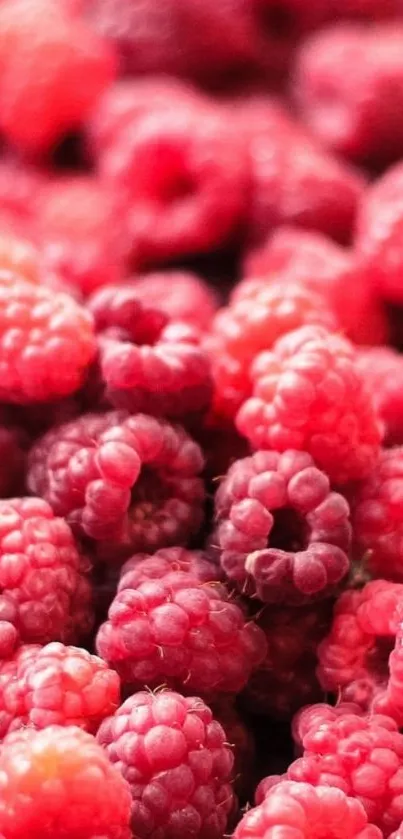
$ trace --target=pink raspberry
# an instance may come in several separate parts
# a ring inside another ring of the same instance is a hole
[[[178,271],[154,272],[153,273],[134,277],[132,281],[136,293],[145,305],[156,306],[172,321],[181,321],[201,330],[207,330],[210,326],[217,308],[217,300],[215,292],[205,281],[190,272]]]
[[[221,552],[220,560],[225,573],[241,589],[268,603],[301,603],[329,595],[343,579],[349,570],[348,554],[351,536],[348,504],[340,494],[331,491],[328,477],[316,467],[310,455],[305,452],[289,451],[282,453],[261,451],[232,464],[215,497],[215,510],[218,523],[216,536]]]
[[[302,118],[315,135],[327,146],[360,162],[377,161],[389,161],[400,158],[403,139],[403,120],[401,116],[403,108],[403,30],[401,23],[369,27],[363,24],[340,24],[339,20],[336,25],[313,36],[304,43],[297,57],[294,73],[295,82],[294,89]]]
[[[255,295],[259,284],[281,283],[282,287],[287,283],[302,285],[321,295],[346,335],[354,342],[360,344],[380,344],[386,342],[388,335],[388,323],[384,312],[365,273],[358,266],[352,252],[338,245],[318,232],[283,226],[277,229],[261,247],[257,248],[247,255],[245,266],[246,279],[236,287],[233,299],[238,301]],[[350,303],[346,307],[346,298]]]
[[[341,790],[323,785],[314,787],[309,783],[282,781],[271,788],[260,805],[246,812],[234,834],[234,839],[276,839],[282,837],[286,839],[341,839],[382,839],[382,832],[369,822],[365,810],[361,803]]]
[[[7,139],[29,153],[36,153],[47,149],[65,132],[77,126],[86,118],[99,96],[112,79],[115,68],[114,55],[89,27],[63,9],[63,4],[45,0],[5,0],[0,7],[0,126]]]
[[[321,327],[305,327],[290,333],[275,343],[272,352],[261,353],[255,360],[252,372],[254,383],[253,397],[247,400],[238,412],[236,423],[239,431],[244,434],[254,447],[282,451],[292,448],[309,452],[319,468],[325,471],[331,481],[340,484],[364,478],[371,473],[379,455],[381,433],[375,410],[361,374],[356,368],[353,347],[348,340]]]
[[[390,346],[361,348],[357,356],[357,366],[364,377],[371,392],[372,398],[384,428],[384,440],[387,445],[396,445],[403,444],[403,357]]]
[[[167,690],[159,693],[139,692],[127,699],[114,715],[103,722],[97,736],[112,764],[116,764],[123,776],[130,785],[133,799],[131,824],[134,836],[165,839],[176,836],[186,839],[222,839],[233,803],[233,793],[231,783],[234,758],[223,729],[213,717],[212,711],[198,698],[187,698]]]
[[[60,640],[67,643],[86,636],[92,626],[91,594],[89,583],[83,572],[87,566],[79,553],[68,525],[63,519],[55,517],[50,506],[42,498],[18,498],[0,501],[0,657],[5,657],[13,651],[14,642],[9,650],[6,640],[12,624],[22,642],[46,644],[50,641]]]
[[[51,429],[31,450],[27,480],[31,492],[37,492],[81,534],[101,544],[109,561],[116,560],[116,552],[122,551],[126,557],[137,550],[147,550],[184,542],[197,531],[202,519],[204,488],[199,474],[204,466],[200,448],[181,427],[141,414],[130,416],[123,412],[111,412],[103,415],[87,414],[62,426]]]
[[[175,570],[170,561],[162,555],[138,562],[122,575],[117,594],[109,610],[108,619],[99,629],[96,643],[98,652],[120,675],[123,683],[135,688],[146,686],[157,687],[162,684],[186,691],[212,696],[239,693],[246,684],[251,673],[262,661],[266,652],[265,634],[252,622],[247,622],[240,605],[230,597],[224,586],[216,581],[207,582],[192,570],[192,561],[181,565],[184,570]]]
[[[73,726],[67,727],[51,726],[39,732],[29,728],[9,734],[0,751],[0,829],[8,839],[63,839],[67,836],[71,839],[89,839],[98,836],[104,839],[130,839],[132,834],[129,828],[131,800],[129,785],[111,764],[106,754],[91,735]]]
[[[8,732],[29,725],[39,729],[46,728],[51,725],[76,725],[92,733],[96,732],[103,719],[115,711],[119,704],[120,694],[119,676],[100,659],[81,648],[67,647],[60,643],[54,642],[43,647],[32,645],[22,645],[13,656],[0,664],[0,737],[4,738]]]

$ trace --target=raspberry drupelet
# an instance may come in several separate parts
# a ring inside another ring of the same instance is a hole
[[[388,346],[363,348],[358,349],[356,365],[365,378],[378,414],[383,426],[384,442],[387,446],[403,444],[403,359],[400,353]]]
[[[376,464],[380,449],[381,431],[374,406],[362,375],[356,368],[353,346],[348,340],[321,327],[305,327],[287,334],[274,345],[272,352],[261,353],[255,360],[252,372],[254,383],[253,397],[247,400],[238,412],[236,423],[239,431],[245,435],[254,448],[284,450],[293,448],[310,453],[319,468],[323,469],[333,483],[342,484],[368,476]]]
[[[80,556],[68,524],[61,518],[56,518],[49,504],[41,498],[18,498],[0,501],[0,658],[9,655],[13,650],[3,649],[3,641],[12,624],[22,642],[43,644],[58,640],[68,643],[86,637],[93,623],[90,583],[84,573],[88,568],[88,563]]]
[[[331,491],[328,477],[316,467],[310,455],[305,452],[287,451],[283,453],[260,451],[233,464],[216,493],[215,504],[217,527],[214,537],[221,551],[220,560],[225,573],[239,588],[266,603],[302,604],[329,595],[343,579],[349,570],[348,555],[351,537],[348,502],[339,494]]]
[[[362,804],[353,797],[348,795],[341,789],[335,789],[326,785],[314,787],[309,783],[281,781],[271,788],[260,805],[246,812],[234,833],[234,839],[274,839],[282,837],[286,839],[382,839],[382,833],[378,828],[371,824]]]
[[[157,579],[170,571],[187,572],[194,576],[202,583],[222,580],[223,576],[221,568],[208,553],[200,550],[191,550],[181,547],[170,547],[160,549],[153,554],[139,553],[134,555],[124,563],[120,570],[119,589],[136,587],[138,583],[138,569],[139,565],[150,579]],[[147,565],[143,565],[146,559]]]
[[[181,321],[201,330],[207,330],[210,326],[218,304],[215,292],[207,283],[193,273],[182,271],[167,271],[165,272],[156,272],[140,276],[135,276],[132,280],[136,293],[145,304],[152,306],[157,305],[171,321]]]
[[[109,412],[103,415],[86,414],[71,422],[51,430],[41,438],[31,451],[27,480],[31,492],[37,492],[46,499],[57,514],[64,516],[77,532],[102,546],[108,561],[116,561],[115,550],[127,558],[133,552],[184,543],[197,531],[201,523],[205,489],[199,475],[203,467],[203,458],[200,448],[182,428],[143,414],[130,416],[124,412]]]
[[[133,835],[141,839],[169,839],[179,836],[189,839],[221,839],[225,831],[234,798],[231,784],[234,758],[223,728],[213,717],[212,710],[199,698],[192,697],[186,698],[169,690],[158,693],[138,692],[128,699],[113,716],[103,722],[97,736],[98,741],[105,749],[111,763],[116,765],[131,787],[133,801],[131,823]]]
[[[131,799],[129,786],[116,768],[112,766],[105,752],[91,735],[74,726],[65,727],[51,726],[41,731],[27,729],[9,734],[1,748],[0,759],[0,830],[7,839],[88,839],[98,837],[105,839],[131,839],[130,821]]]
[[[132,565],[128,573],[124,568],[117,594],[110,607],[107,620],[99,629],[96,642],[98,654],[120,674],[123,684],[135,689],[146,686],[154,688],[164,684],[187,693],[194,692],[212,697],[239,693],[245,686],[252,671],[261,663],[266,653],[266,640],[263,631],[251,621],[247,620],[240,605],[229,594],[223,585],[215,580],[205,581],[193,570],[194,562],[188,560],[189,570],[175,570],[171,562],[160,554]]]

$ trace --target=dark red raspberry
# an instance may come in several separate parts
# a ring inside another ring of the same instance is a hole
[[[202,330],[207,330],[210,326],[217,307],[217,298],[212,288],[200,278],[190,272],[178,271],[169,271],[165,272],[158,272],[136,277],[132,280],[135,290],[145,305],[156,306],[172,321],[182,321]]]
[[[100,157],[100,171],[109,183],[125,192],[131,207],[130,228],[134,263],[138,266],[156,263],[197,253],[207,252],[226,243],[237,230],[247,210],[248,170],[247,157],[242,144],[224,115],[217,112],[195,111],[185,106],[172,111],[153,112],[117,133],[115,140]]]
[[[262,661],[266,652],[265,634],[252,622],[247,622],[240,606],[230,596],[222,584],[216,581],[206,582],[192,569],[192,562],[188,562],[190,570],[173,570],[171,561],[160,554],[157,558],[146,559],[132,566],[129,573],[123,573],[116,596],[109,610],[108,620],[99,629],[96,642],[98,653],[120,674],[123,683],[137,689],[144,686],[157,687],[163,683],[180,690],[211,696],[239,693],[246,684],[251,673]]]
[[[28,437],[20,427],[7,421],[6,412],[3,416],[0,408],[0,498],[5,498],[16,495],[22,491],[26,465],[26,451],[28,447]]]
[[[357,220],[357,231],[355,243],[358,258],[367,274],[368,280],[380,296],[394,303],[401,304],[403,299],[403,163],[398,163],[383,174],[381,178],[368,188],[361,204]]]
[[[134,836],[144,839],[170,839],[175,836],[192,839],[222,839],[233,803],[233,793],[231,783],[234,758],[223,729],[213,717],[212,710],[199,698],[186,698],[169,690],[154,694],[142,691],[129,698],[113,716],[103,722],[98,733],[98,741],[104,747],[111,762],[117,766],[130,785],[133,799],[131,824]]]
[[[246,279],[235,288],[234,299],[239,300],[254,296],[259,283],[281,283],[282,287],[287,283],[301,284],[322,296],[346,335],[355,343],[368,345],[386,342],[388,335],[388,325],[386,316],[365,273],[357,265],[352,252],[341,247],[320,233],[293,227],[284,226],[277,229],[261,247],[254,250],[246,258],[245,269]]]
[[[99,333],[99,371],[107,402],[115,407],[126,409],[133,413],[141,411],[154,415],[182,419],[191,416],[196,416],[206,410],[211,400],[212,388],[209,359],[206,352],[199,346],[199,334],[193,327],[169,322],[167,317],[157,303],[148,303],[145,295],[138,295],[134,284],[106,286],[94,294],[88,304]]]
[[[49,401],[72,394],[83,382],[87,369],[95,354],[96,346],[91,315],[67,295],[23,281],[15,274],[0,271],[0,361],[2,373],[0,389],[0,399],[4,402],[24,404]]]
[[[403,444],[403,356],[390,347],[383,346],[381,347],[362,348],[357,355],[357,365],[365,380],[371,392],[372,398],[383,425],[385,445],[396,445]]]
[[[302,118],[308,126],[325,145],[358,161],[389,161],[400,158],[403,139],[403,120],[401,115],[403,110],[403,29],[401,24],[370,26],[362,24],[340,24],[339,20],[336,25],[313,36],[304,43],[297,57],[294,73],[294,89]]]
[[[268,644],[266,658],[251,676],[243,695],[243,701],[248,710],[277,719],[290,719],[301,706],[319,699],[322,693],[316,674],[318,645],[328,631],[331,618],[332,604],[326,601],[315,606],[266,609],[256,619],[258,626],[264,630]]]
[[[37,153],[46,149],[66,131],[71,130],[84,120],[91,110],[97,99],[114,75],[115,65],[114,55],[89,27],[63,10],[63,4],[44,0],[6,0],[0,6],[0,124],[2,131],[9,140],[29,152]]]
[[[221,417],[232,420],[242,403],[252,392],[251,366],[257,354],[272,347],[276,340],[293,329],[306,324],[318,324],[332,328],[337,326],[326,303],[321,296],[297,284],[291,284],[286,286],[262,282],[255,285],[252,292],[238,300],[236,291],[228,306],[219,310],[212,323],[211,332],[205,343],[210,355],[215,389],[214,395],[213,414],[216,419]]]
[[[250,457],[234,462],[216,493],[215,508],[218,524],[215,536],[221,550],[220,560],[226,574],[240,589],[258,597],[262,602],[298,604],[328,595],[343,580],[349,569],[348,554],[351,536],[348,504],[342,496],[331,491],[328,477],[316,467],[310,455],[305,452],[289,451],[283,453],[259,451]]]
[[[76,727],[51,726],[42,731],[28,729],[11,733],[5,740],[0,752],[0,829],[7,839],[61,839],[68,836],[72,839],[89,839],[96,836],[105,839],[130,839],[132,834],[129,828],[131,801],[129,786],[112,764],[103,750],[91,735]]]
[[[272,352],[263,352],[255,360],[252,371],[254,382],[253,396],[244,403],[237,415],[236,423],[239,431],[244,434],[255,448],[283,451],[287,449],[300,449],[311,454],[319,468],[325,471],[331,481],[339,484],[364,478],[371,473],[379,456],[381,432],[375,409],[361,373],[356,368],[353,347],[348,340],[321,327],[304,327],[286,335],[275,344]]]
[[[203,467],[203,458],[199,446],[178,426],[141,414],[129,416],[124,412],[111,412],[104,415],[88,414],[50,431],[32,448],[27,480],[30,490],[38,493],[81,534],[103,544],[108,559],[114,561],[116,549],[128,555],[135,551],[147,550],[185,542],[197,531],[201,522],[204,497],[203,481],[198,477]]]
[[[319,839],[324,836],[328,839],[382,839],[382,832],[371,824],[361,803],[341,789],[335,789],[327,785],[314,787],[309,783],[301,783],[290,781],[280,781],[271,788],[260,805],[246,812],[234,834],[234,839],[277,839]]]

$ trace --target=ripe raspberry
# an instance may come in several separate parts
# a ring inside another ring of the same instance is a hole
[[[92,618],[90,586],[83,572],[86,568],[85,561],[80,556],[67,523],[60,518],[55,517],[49,505],[41,498],[18,498],[0,501],[0,627],[6,629],[2,623],[10,624],[17,630],[20,640],[27,643],[46,643],[57,640],[69,642],[85,636],[91,628]],[[7,655],[13,650],[2,650],[1,635],[0,631],[0,656]]]
[[[217,307],[217,299],[214,291],[206,282],[190,272],[178,271],[166,271],[136,277],[132,280],[136,293],[144,303],[152,307],[157,306],[171,321],[181,321],[202,330],[207,330],[210,326]]]
[[[82,648],[68,647],[56,642],[42,647],[35,645],[22,645],[13,656],[0,664],[0,739],[4,738],[8,732],[29,725],[39,729],[54,725],[76,725],[94,734],[103,720],[119,706],[120,684],[118,675],[107,667],[103,661]]]
[[[357,230],[355,244],[357,255],[370,283],[381,297],[399,305],[403,300],[403,249],[402,245],[403,215],[403,163],[398,163],[386,171],[381,178],[368,188],[362,201],[357,219]]]
[[[72,839],[89,839],[98,836],[104,839],[130,839],[132,833],[129,829],[131,798],[128,785],[117,770],[113,767],[102,749],[91,735],[75,727],[51,726],[42,731],[28,729],[11,733],[4,742],[0,755],[0,829],[8,839],[63,839],[68,836]]]
[[[83,121],[114,74],[115,64],[113,53],[85,24],[63,10],[63,5],[46,0],[5,0],[0,7],[0,127],[8,140],[30,153],[37,153],[46,150],[65,132],[73,128]]]
[[[100,158],[100,172],[111,185],[125,192],[131,207],[130,222],[134,263],[140,266],[210,251],[226,243],[237,230],[247,209],[248,165],[244,149],[225,117],[218,112],[194,111],[186,107],[179,107],[175,112],[166,111],[152,112],[136,123],[117,133],[115,142],[108,147]]]
[[[133,799],[131,824],[134,836],[167,839],[176,835],[188,839],[222,839],[233,803],[231,780],[234,759],[223,729],[213,717],[212,711],[198,698],[185,698],[171,690],[156,694],[140,692],[129,698],[113,716],[103,722],[98,733],[98,741],[104,747],[111,762],[117,766],[130,785]]]
[[[259,283],[281,283],[282,287],[287,283],[301,284],[322,296],[345,334],[354,342],[360,344],[382,344],[388,340],[388,325],[386,316],[365,274],[357,265],[352,252],[339,246],[318,232],[283,226],[277,229],[261,247],[254,250],[247,257],[245,267],[246,279],[236,287],[233,299],[238,301],[254,294]]]
[[[376,693],[372,704],[372,708],[376,713],[385,715],[395,720],[400,729],[403,725],[403,695],[402,684],[403,662],[403,616],[402,605],[400,603],[397,611],[398,623],[395,644],[393,649],[389,657],[388,667],[389,671],[389,677],[386,688]]]
[[[378,459],[381,434],[374,407],[362,376],[355,366],[353,348],[347,340],[320,327],[305,327],[290,333],[275,343],[273,351],[262,353],[256,358],[252,371],[254,382],[254,394],[239,410],[236,420],[238,430],[243,433],[255,448],[274,449],[281,451],[292,448],[309,452],[319,468],[324,470],[332,482],[341,484],[363,478],[370,474]]]
[[[99,370],[107,402],[115,407],[126,409],[133,413],[141,411],[156,415],[183,419],[190,415],[196,416],[206,410],[210,402],[212,389],[209,360],[205,351],[198,346],[198,336],[193,328],[169,322],[159,305],[148,301],[137,294],[135,284],[105,286],[92,296],[89,305],[99,332]]]
[[[213,411],[215,416],[233,419],[242,402],[252,393],[252,382],[250,368],[257,354],[272,347],[276,340],[293,329],[306,324],[318,324],[332,328],[337,326],[327,305],[320,295],[296,284],[291,284],[286,286],[262,282],[256,284],[250,294],[238,300],[235,292],[234,298],[227,307],[219,310],[212,323],[211,334],[205,342],[210,355],[215,389]]]
[[[256,619],[257,624],[265,633],[268,644],[268,649],[265,659],[252,675],[243,694],[243,701],[248,710],[277,719],[290,719],[301,706],[319,699],[322,693],[316,674],[318,645],[328,631],[331,618],[331,603],[325,601],[314,608],[310,607],[266,609]]]
[[[362,348],[357,355],[357,366],[364,377],[371,392],[372,398],[384,428],[384,440],[386,445],[396,445],[403,444],[403,357],[390,347],[382,346],[383,347]]]
[[[136,554],[124,563],[120,571],[120,578],[117,582],[116,589],[122,590],[136,588],[139,580],[138,571],[139,564],[147,578],[157,580],[171,571],[176,572],[186,572],[197,578],[202,583],[222,580],[223,576],[220,566],[214,562],[207,552],[196,550],[190,550],[179,547],[170,547],[158,550],[154,555],[142,553]],[[148,565],[143,565],[146,560]]]
[[[336,151],[361,162],[376,161],[389,161],[400,158],[403,139],[403,121],[401,115],[403,107],[403,29],[401,24],[369,26],[357,23],[340,25],[340,20],[336,25],[313,36],[304,43],[298,54],[294,71],[296,97],[302,118],[322,143]]]
[[[348,504],[342,496],[331,491],[328,477],[316,467],[311,457],[306,452],[288,451],[282,453],[262,451],[234,463],[217,491],[215,502],[216,517],[218,521],[216,536],[221,552],[220,560],[225,573],[241,589],[267,603],[301,603],[329,595],[345,576],[349,568],[348,554],[351,536]]]
[[[323,785],[315,788],[308,783],[283,781],[274,785],[268,792],[265,798],[259,806],[247,811],[234,833],[234,839],[274,839],[279,836],[288,839],[337,839],[382,839],[381,831],[369,823],[363,806],[355,798],[347,796],[344,791]]]
[[[201,449],[181,428],[141,414],[129,416],[124,412],[111,412],[103,415],[88,414],[48,432],[31,450],[27,481],[31,492],[37,492],[48,501],[56,513],[65,517],[79,533],[102,543],[109,560],[114,560],[116,550],[121,549],[127,556],[136,551],[147,550],[184,542],[197,531],[201,522],[204,497],[203,482],[198,476],[203,466]]]
[[[238,693],[246,684],[253,669],[259,665],[266,653],[266,642],[263,632],[252,622],[247,622],[240,606],[232,600],[223,585],[215,581],[205,582],[192,568],[193,563],[189,562],[189,570],[173,570],[171,562],[162,555],[136,563],[128,574],[123,572],[116,596],[109,610],[109,618],[99,629],[96,643],[98,652],[120,675],[123,683],[137,689],[141,686],[157,687],[163,683],[177,689],[213,696]]]
[[[0,362],[2,371],[0,397],[1,401],[25,404],[48,401],[73,393],[82,383],[87,369],[94,355],[96,347],[91,316],[69,296],[23,281],[16,275],[2,271],[0,276]]]

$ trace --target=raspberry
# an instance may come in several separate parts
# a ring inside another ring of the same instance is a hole
[[[103,545],[110,561],[114,559],[117,548],[129,555],[134,551],[152,549],[184,542],[197,530],[201,522],[204,497],[203,483],[198,476],[203,466],[202,451],[182,428],[141,414],[130,416],[123,412],[111,412],[104,415],[88,414],[48,432],[32,449],[27,480],[31,492],[37,492],[48,501],[57,514],[63,516],[80,533]]]
[[[0,362],[2,371],[0,397],[1,401],[25,404],[48,401],[73,393],[83,382],[86,371],[95,353],[96,347],[91,316],[69,296],[20,280],[18,276],[2,271],[0,276]]]
[[[342,496],[331,491],[327,476],[316,467],[311,457],[306,452],[288,451],[282,453],[262,451],[234,463],[217,491],[215,507],[218,524],[216,536],[221,550],[221,564],[226,574],[241,589],[268,603],[300,603],[328,595],[345,576],[349,568],[348,553],[351,535],[348,504]]]
[[[108,621],[99,628],[96,642],[98,652],[120,675],[123,683],[135,688],[142,686],[157,687],[164,682],[173,688],[215,696],[228,693],[237,693],[245,686],[252,671],[263,659],[266,652],[266,644],[263,632],[252,622],[246,622],[242,609],[229,596],[224,586],[215,581],[206,582],[193,572],[191,561],[188,570],[174,570],[170,561],[162,555],[135,563],[128,574],[123,572],[116,596],[109,610]]]
[[[177,835],[186,839],[222,839],[233,802],[231,782],[233,756],[223,729],[213,717],[212,711],[198,698],[185,698],[171,690],[156,694],[140,692],[129,698],[113,716],[103,722],[98,733],[98,741],[103,745],[112,764],[116,764],[131,786],[133,802],[131,823],[133,834],[140,839],[146,837],[167,839]]]
[[[126,409],[133,413],[140,411],[167,417],[183,418],[189,415],[198,415],[209,406],[212,388],[208,355],[198,345],[198,337],[192,328],[185,330],[181,324],[167,323],[167,318],[157,304],[149,303],[138,296],[135,285],[127,283],[123,285],[105,286],[90,299],[89,306],[100,334],[99,347],[99,359],[100,371],[107,401],[115,407]]]
[[[242,145],[220,112],[194,111],[186,107],[179,107],[173,112],[164,110],[153,112],[117,133],[115,140],[100,157],[100,172],[114,187],[125,191],[131,206],[130,227],[135,265],[140,266],[209,251],[226,243],[236,232],[246,210],[248,179],[247,158]]]
[[[201,279],[190,272],[178,271],[160,272],[136,277],[132,280],[135,291],[145,305],[156,306],[171,320],[184,322],[202,330],[207,330],[210,326],[217,307],[217,300],[214,291]]]
[[[253,368],[254,388],[253,397],[246,401],[238,412],[236,423],[239,431],[244,434],[254,447],[282,451],[292,448],[309,452],[319,468],[324,470],[331,481],[339,484],[363,478],[370,474],[377,461],[381,434],[375,411],[364,381],[354,362],[353,347],[347,340],[320,327],[305,327],[290,333],[275,343],[273,351],[262,353],[256,358]]]
[[[402,241],[403,219],[403,164],[399,163],[387,170],[380,179],[368,188],[361,204],[357,220],[357,231],[355,243],[356,251],[370,283],[381,297],[394,303],[401,304],[403,300],[403,254]]]
[[[0,270],[6,270],[18,275],[27,281],[36,284],[40,283],[41,279],[39,269],[39,254],[32,244],[28,240],[8,234],[0,234]]]
[[[56,642],[45,646],[27,645],[20,647],[13,657],[0,664],[1,707],[0,712],[0,737],[4,738],[9,731],[31,725],[38,729],[46,728],[51,725],[75,725],[95,733],[104,718],[115,711],[119,704],[120,683],[118,675],[107,667],[102,660],[80,648],[68,647]]]
[[[395,720],[400,729],[403,724],[403,702],[402,681],[403,665],[402,667],[403,645],[403,638],[402,607],[400,603],[397,611],[398,623],[395,644],[393,649],[389,657],[388,668],[389,666],[389,677],[386,688],[380,691],[375,695],[372,708],[376,713],[385,715]]]
[[[384,440],[387,445],[398,445],[403,443],[403,361],[402,356],[390,347],[382,347],[364,348],[357,354],[357,366],[364,377],[368,387],[371,391],[372,398],[384,428]]]
[[[354,342],[360,344],[380,344],[386,342],[388,335],[388,325],[386,316],[366,276],[357,265],[352,253],[336,244],[318,232],[283,226],[277,229],[261,247],[254,250],[247,257],[245,267],[246,279],[237,286],[233,299],[238,301],[254,295],[259,283],[281,283],[283,289],[286,282],[301,284],[322,296],[345,334]]]
[[[334,789],[324,785],[313,788],[311,784],[286,781],[282,781],[271,788],[260,805],[246,813],[235,831],[234,839],[274,839],[278,837],[297,839],[341,839],[381,839],[382,835],[380,830],[368,823],[368,819],[362,804],[354,798],[348,796],[340,789]]]
[[[206,551],[190,550],[179,547],[162,548],[153,555],[142,553],[133,555],[130,559],[125,562],[120,571],[120,579],[117,584],[120,590],[136,588],[139,580],[138,571],[138,566],[143,569],[142,573],[146,573],[148,578],[158,580],[161,576],[171,571],[176,572],[186,572],[197,578],[201,583],[217,581],[222,579],[221,567],[216,564]],[[148,565],[143,565],[146,560]]]
[[[241,802],[248,800],[253,789],[256,761],[256,752],[254,736],[251,730],[246,724],[232,703],[225,699],[214,703],[212,709],[214,717],[225,731],[227,741],[233,750],[234,758],[233,775],[234,791]]]
[[[318,645],[328,631],[331,618],[331,604],[326,601],[313,608],[309,607],[266,609],[256,619],[257,625],[264,630],[268,644],[268,649],[265,659],[252,675],[244,692],[243,698],[245,706],[254,713],[263,714],[275,719],[291,719],[292,715],[304,704],[315,701],[321,697],[321,690],[316,675]]]
[[[295,79],[295,93],[302,117],[308,126],[325,145],[358,161],[389,161],[400,158],[403,139],[403,123],[401,116],[403,105],[403,31],[401,24],[368,27],[363,24],[344,24],[335,26],[314,35],[304,43],[297,57],[294,73]]]
[[[111,764],[104,752],[91,735],[75,727],[51,726],[42,731],[28,729],[11,733],[6,739],[0,752],[0,829],[7,839],[63,839],[68,836],[72,839],[87,839],[98,836],[104,839],[130,839],[131,835],[129,828],[131,799],[128,784]]]
[[[238,300],[236,291],[228,306],[218,311],[212,323],[211,334],[206,341],[206,346],[210,354],[215,388],[213,412],[217,417],[221,416],[232,420],[237,410],[252,391],[252,380],[250,374],[250,369],[256,355],[263,350],[270,349],[278,338],[297,327],[307,324],[318,324],[332,328],[336,326],[333,316],[321,296],[296,284],[291,284],[286,286],[259,282],[253,288],[250,294]]]

